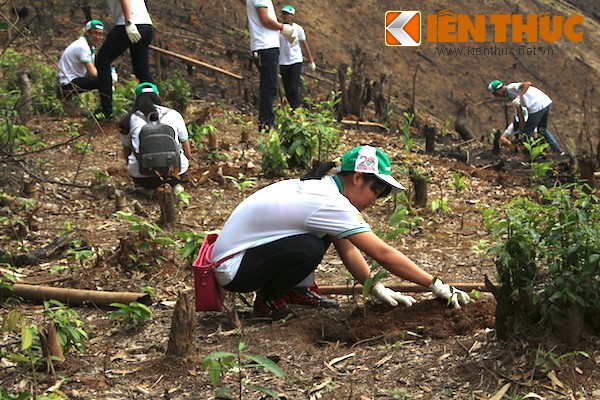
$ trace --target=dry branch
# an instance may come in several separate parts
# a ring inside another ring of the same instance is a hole
[[[66,288],[59,288],[22,284],[13,284],[12,291],[6,290],[0,291],[1,297],[18,296],[28,300],[40,302],[52,299],[57,300],[65,304],[71,305],[82,305],[90,303],[100,307],[108,306],[112,303],[116,302],[126,304],[136,301],[147,305],[151,305],[151,299],[149,295],[145,293],[98,291]]]
[[[201,61],[184,55],[167,50],[161,48],[153,45],[149,45],[150,49],[154,50],[163,54],[171,56],[196,65],[204,67],[240,80],[244,78],[241,76],[233,73],[210,64],[205,63]]]

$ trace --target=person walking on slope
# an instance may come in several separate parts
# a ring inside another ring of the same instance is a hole
[[[91,20],[86,23],[84,35],[80,37],[69,45],[63,52],[58,63],[58,73],[57,75],[61,93],[65,96],[69,95],[75,92],[83,92],[98,89],[98,74],[95,64],[96,48],[101,42],[104,37],[104,24],[98,20]]]
[[[286,97],[291,108],[294,109],[300,107],[302,104],[300,76],[302,72],[303,54],[307,57],[309,67],[311,71],[315,71],[316,65],[307,42],[305,31],[302,27],[293,21],[295,17],[296,10],[290,5],[286,5],[281,9],[282,15],[282,19],[285,24],[290,24],[294,29],[299,42],[301,46],[291,46],[288,40],[282,35],[280,35],[280,49],[279,60],[280,72]]]
[[[565,154],[558,143],[547,128],[550,111],[553,103],[550,97],[538,88],[532,86],[531,82],[518,82],[505,85],[499,80],[494,80],[488,84],[488,91],[495,96],[508,99],[515,108],[518,116],[518,131],[532,138],[536,138],[535,130],[542,134],[554,152],[564,155]],[[528,113],[527,119],[523,114],[522,107],[526,109]]]
[[[96,57],[101,106],[94,113],[96,118],[100,120],[108,120],[112,119],[113,108],[112,103],[112,90],[111,63],[128,48],[130,53],[133,71],[139,82],[148,82],[155,83],[154,79],[149,70],[149,48],[153,35],[153,25],[144,0],[106,0],[113,17],[115,25],[108,33],[105,40]]]
[[[291,25],[278,22],[272,0],[246,0],[247,15],[251,41],[250,46],[254,60],[260,75],[258,121],[260,131],[271,128],[274,124],[275,116],[273,106],[277,94],[278,84],[278,67],[280,42],[279,37],[280,32],[293,46],[297,45],[297,38],[294,30]]]
[[[215,268],[216,281],[227,290],[237,292],[257,291],[254,307],[254,313],[277,320],[284,318],[290,313],[289,304],[299,304],[320,307],[335,307],[339,303],[321,296],[312,277],[313,272],[321,261],[330,244],[334,245],[346,268],[359,283],[364,284],[372,273],[363,253],[369,256],[394,275],[425,287],[452,306],[459,307],[471,302],[468,294],[427,273],[401,252],[387,244],[373,232],[361,213],[378,199],[403,190],[403,186],[392,177],[390,160],[384,152],[371,146],[358,146],[343,155],[340,162],[321,163],[300,179],[289,179],[272,184],[254,193],[237,206],[224,225],[212,250],[211,262]],[[415,303],[415,299],[390,289],[378,282],[371,288],[371,293],[382,302],[391,306],[410,306]],[[335,166],[338,174],[331,176],[326,174]]]

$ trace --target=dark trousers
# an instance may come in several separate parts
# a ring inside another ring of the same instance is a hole
[[[149,70],[149,46],[152,40],[153,34],[153,26],[148,24],[136,25],[142,37],[138,43],[131,43],[125,31],[125,25],[117,25],[109,31],[96,57],[95,63],[98,71],[98,82],[102,111],[107,115],[112,115],[112,82],[110,66],[112,62],[126,50],[129,49],[134,73],[139,82],[154,82],[154,79]]]
[[[277,94],[278,84],[278,70],[279,48],[273,48],[269,49],[259,50],[253,53],[255,62],[259,71],[260,80],[259,93],[259,111],[258,115],[259,129],[272,127],[274,124],[275,116],[273,106]]]
[[[295,109],[302,105],[302,100],[300,90],[300,79],[302,71],[302,63],[296,63],[291,65],[280,65],[280,72],[282,79],[283,86],[285,91],[285,95],[291,108]]]
[[[90,91],[98,88],[98,79],[89,77],[79,77],[72,80],[69,84],[61,86],[61,91],[64,97],[68,96],[77,92],[81,93],[82,92]]]
[[[179,178],[172,176],[167,177],[162,179],[158,176],[154,177],[147,177],[141,178],[131,177],[136,185],[136,186],[140,186],[147,189],[155,189],[164,184],[167,183],[172,187],[182,182],[186,175],[185,173],[179,175]]]
[[[533,137],[533,133],[536,127],[538,129],[538,133],[542,135],[550,146],[553,151],[558,152],[563,152],[560,146],[552,134],[547,127],[548,122],[549,114],[551,110],[552,104],[539,111],[531,114],[530,113],[525,124],[524,131],[529,137]],[[518,126],[518,124],[514,126]]]
[[[225,286],[227,290],[237,292],[249,292],[259,290],[265,299],[270,300],[281,296],[287,292],[314,271],[322,259],[331,241],[329,237],[319,238],[311,234],[303,234],[295,236],[288,237],[247,250],[243,258],[239,269],[233,281]]]

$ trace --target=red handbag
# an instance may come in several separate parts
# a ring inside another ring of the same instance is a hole
[[[196,311],[221,311],[222,309],[225,296],[225,290],[216,281],[214,269],[216,266],[210,261],[212,253],[218,234],[213,233],[206,235],[200,248],[197,258],[193,264],[195,291],[195,295]]]

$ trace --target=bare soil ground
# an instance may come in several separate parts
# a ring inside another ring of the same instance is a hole
[[[98,127],[85,119],[38,117],[30,125],[51,149],[22,157],[21,163],[3,159],[1,185],[8,194],[20,195],[24,169],[40,183],[40,203],[50,205],[35,212],[38,228],[17,239],[9,230],[1,248],[17,253],[42,247],[64,231],[66,222],[76,228],[83,248],[95,250],[95,258],[77,263],[66,252],[41,265],[19,269],[21,281],[67,288],[137,292],[146,285],[157,289],[152,308],[155,318],[130,331],[108,319],[108,309],[90,307],[77,308],[90,336],[85,354],[70,352],[64,363],[55,365],[56,375],[41,370],[35,373],[10,364],[0,364],[0,385],[12,391],[29,389],[42,393],[58,381],[69,399],[214,399],[215,392],[206,373],[199,368],[202,357],[217,351],[235,352],[240,342],[247,343],[247,353],[275,358],[288,377],[284,382],[256,367],[228,373],[220,386],[237,390],[240,381],[270,388],[287,399],[488,399],[493,398],[600,399],[600,341],[587,333],[575,349],[533,332],[516,332],[511,341],[497,342],[494,333],[495,299],[488,293],[464,309],[452,310],[423,293],[414,294],[419,301],[413,308],[389,308],[367,303],[358,296],[336,296],[342,307],[333,310],[295,309],[295,317],[275,324],[253,316],[249,305],[240,297],[228,297],[239,312],[243,328],[234,330],[226,313],[197,313],[195,343],[198,353],[186,361],[165,358],[174,305],[182,292],[193,293],[192,269],[174,250],[155,245],[149,252],[133,250],[142,238],[127,222],[115,216],[114,189],[124,189],[132,212],[150,222],[158,222],[160,213],[157,202],[134,193],[122,163],[119,135],[113,123]],[[454,117],[456,101],[471,93],[473,102],[487,99],[485,84],[493,78],[537,81],[555,100],[554,121],[564,143],[585,129],[583,97],[598,75],[599,38],[590,19],[584,45],[557,43],[553,59],[501,57],[497,59],[437,57],[432,43],[411,52],[392,51],[381,45],[383,34],[371,26],[385,10],[398,7],[391,2],[365,3],[303,1],[300,21],[307,29],[321,72],[308,80],[308,91],[317,98],[335,87],[335,67],[348,62],[351,46],[364,45],[371,56],[372,79],[383,73],[395,77],[391,93],[397,112],[407,108],[411,98],[411,78],[416,64],[420,64],[417,97],[421,119],[442,126]],[[151,2],[162,45],[245,75],[241,84],[213,73],[196,69],[191,77],[196,101],[185,116],[192,121],[204,106],[211,107],[211,119],[219,130],[220,161],[210,161],[204,146],[196,145],[186,190],[192,197],[190,205],[178,204],[179,223],[167,232],[188,231],[202,232],[219,228],[233,209],[250,191],[272,182],[261,175],[257,140],[253,129],[249,144],[238,141],[254,115],[255,70],[248,69],[247,39],[242,32],[245,19],[243,2],[229,1],[201,5],[185,1],[175,5]],[[452,282],[483,283],[484,274],[494,278],[493,260],[477,256],[472,247],[489,237],[482,225],[479,207],[496,206],[529,191],[530,183],[525,153],[503,153],[500,158],[492,156],[485,142],[460,145],[456,132],[439,138],[435,154],[425,155],[423,137],[414,129],[415,152],[406,154],[394,132],[363,131],[347,127],[341,134],[340,154],[355,145],[369,143],[383,147],[399,166],[417,165],[430,179],[430,199],[448,198],[450,213],[433,213],[430,208],[415,211],[424,220],[409,234],[400,236],[392,243],[430,272]],[[56,55],[78,31],[79,8],[84,2],[69,3],[53,1],[36,13],[52,12],[59,23],[38,39],[48,53]],[[471,124],[482,137],[492,128],[503,128],[500,106],[489,105],[474,106]],[[329,252],[316,272],[319,285],[347,285],[348,276],[336,255]],[[386,233],[394,203],[388,199],[365,213],[372,226]],[[550,375],[535,363],[538,350],[560,355],[579,349],[591,357],[564,357]],[[65,145],[68,122],[79,122],[92,150],[83,156],[75,152],[74,144]],[[256,177],[257,187],[243,191],[220,183],[215,173],[221,167],[223,175]],[[554,8],[544,2],[505,2],[505,12],[541,13]],[[4,316],[14,306],[30,321],[41,322],[42,306],[26,302],[4,305],[0,312]],[[497,1],[466,1],[452,11],[490,13],[497,11]],[[464,175],[467,189],[458,193],[449,188],[452,170]],[[448,7],[439,0],[411,6],[433,14]],[[232,398],[260,399],[256,391],[246,389]],[[570,167],[565,164],[551,179],[564,182]],[[172,60],[163,60],[168,71],[182,68],[182,64]],[[555,12],[578,12],[560,1]],[[349,15],[353,21],[352,32],[364,32],[365,36],[347,33]],[[104,171],[109,180],[97,183],[97,171]],[[128,64],[123,56],[118,66],[125,76]],[[94,16],[107,12],[99,5],[93,5]],[[597,132],[597,122],[589,121],[591,132]],[[34,53],[35,49],[20,41],[21,46]],[[408,186],[408,175],[398,178]]]

